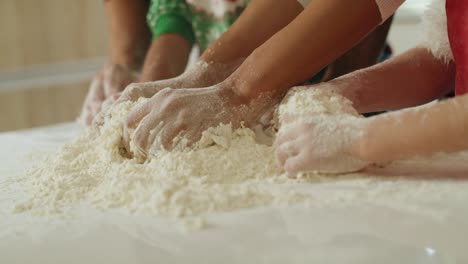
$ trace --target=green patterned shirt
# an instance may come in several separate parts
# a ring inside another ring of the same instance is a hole
[[[240,15],[247,5],[249,0],[151,0],[151,3],[147,18],[148,23],[153,35],[153,39],[157,38],[161,35],[168,33],[174,33],[179,34],[192,44],[198,44],[202,52],[231,26]]]

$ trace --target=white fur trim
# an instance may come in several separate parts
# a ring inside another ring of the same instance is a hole
[[[424,15],[423,19],[424,35],[423,42],[423,46],[427,48],[431,51],[434,56],[446,62],[453,61],[453,55],[450,44],[448,34],[447,23],[447,19],[445,6],[446,0],[433,0]]]

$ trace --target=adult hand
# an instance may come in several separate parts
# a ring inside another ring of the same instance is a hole
[[[158,148],[162,147],[167,150],[171,150],[182,138],[188,147],[200,139],[203,131],[211,127],[215,127],[222,123],[227,124],[231,123],[235,129],[243,125],[249,127],[254,127],[260,118],[274,103],[272,99],[266,96],[259,97],[259,99],[247,100],[236,94],[231,88],[224,85],[218,85],[213,87],[188,89],[163,89],[148,100],[136,105],[129,115],[124,130],[124,141],[133,153],[141,158],[146,158],[150,148]],[[136,129],[131,139],[130,132]]]
[[[91,83],[88,93],[83,106],[80,119],[87,125],[91,125],[95,116],[100,113],[104,102],[114,102],[119,96],[121,91],[129,84],[138,80],[138,75],[127,67],[119,65],[106,65],[101,72],[96,75]]]

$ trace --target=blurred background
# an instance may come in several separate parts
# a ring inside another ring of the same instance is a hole
[[[107,38],[105,14],[102,0],[0,0],[0,30],[1,34],[0,49],[0,131],[21,129],[72,121],[78,117],[91,78],[100,69],[106,61]],[[420,33],[419,26],[421,16],[425,7],[430,0],[410,0],[398,11],[391,30],[389,40],[396,54],[417,45]]]

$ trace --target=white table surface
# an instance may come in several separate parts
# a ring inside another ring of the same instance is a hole
[[[69,219],[54,219],[12,214],[12,206],[19,193],[0,193],[0,263],[222,263],[429,263],[468,263],[468,200],[465,207],[454,207],[450,215],[441,219],[381,205],[365,203],[348,206],[330,206],[311,208],[299,206],[287,208],[265,208],[213,215],[209,216],[209,229],[192,232],[183,232],[174,220],[157,217],[133,216],[120,211],[98,212],[88,209],[78,210],[75,216]],[[0,134],[0,181],[22,173],[38,157],[55,149],[81,132],[82,128],[75,124],[63,124],[57,126],[18,132]],[[368,173],[390,177],[407,175],[419,181],[433,181],[440,177],[451,177],[454,184],[465,184],[468,168],[466,160],[455,159],[448,162],[405,163],[385,169],[377,169]],[[318,183],[313,187],[326,196],[327,190],[351,188],[345,182]]]

